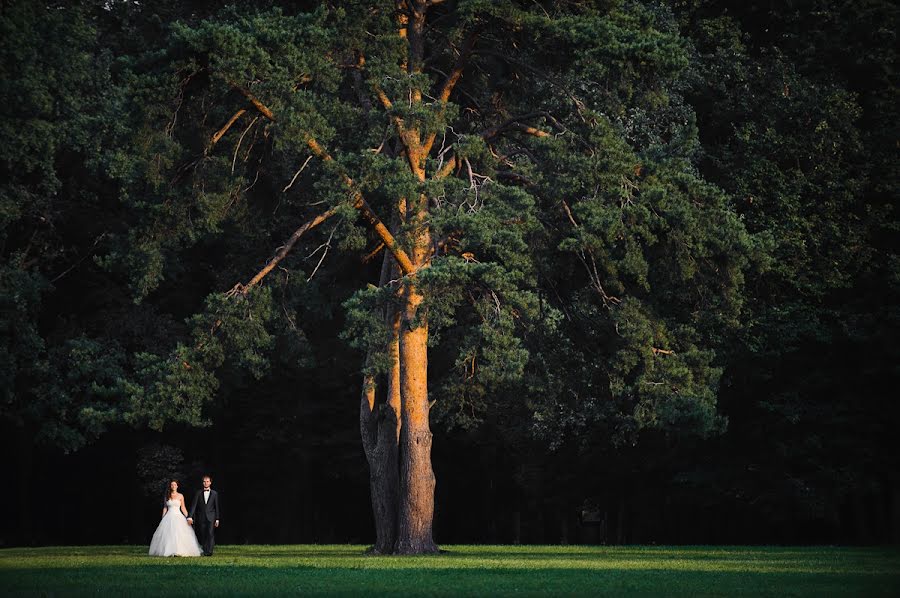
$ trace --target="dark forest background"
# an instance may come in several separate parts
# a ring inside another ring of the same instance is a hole
[[[643,424],[625,408],[613,416],[579,400],[609,358],[595,314],[603,309],[577,266],[550,256],[535,287],[542,308],[561,315],[553,334],[534,333],[523,342],[530,360],[516,381],[495,376],[474,395],[443,385],[433,414],[437,543],[776,543],[900,543],[900,458],[896,437],[900,375],[896,194],[898,186],[897,6],[881,0],[841,0],[594,2],[597,11],[634,17],[637,31],[663,31],[684,54],[660,112],[690,124],[683,140],[698,175],[719,189],[746,232],[736,316],[717,336],[708,366],[717,410],[699,431]],[[167,222],[148,207],[151,170],[136,167],[155,142],[153,127],[178,113],[180,71],[167,70],[174,48],[207,23],[280,6],[284,16],[322,10],[326,3],[265,2],[229,9],[221,2],[12,2],[0,3],[0,429],[5,477],[0,545],[148,543],[159,516],[163,484],[174,475],[190,498],[206,472],[223,499],[219,543],[373,542],[374,535],[366,463],[359,437],[360,350],[348,340],[350,300],[363,279],[377,284],[380,260],[363,261],[372,244],[348,242],[317,266],[329,226],[297,252],[289,268],[271,275],[265,313],[222,346],[224,356],[209,378],[178,379],[166,373],[166,360],[193,343],[199,314],[221,309],[207,298],[254,273],[294,227],[287,224],[252,231],[253,210],[169,242],[150,235],[148,221]],[[434,378],[454,368],[454,357],[439,345],[431,350]],[[255,188],[255,205],[277,211],[280,187]],[[210,397],[199,404],[166,392],[165,384]],[[523,3],[546,14],[585,3]],[[637,119],[617,124],[635,149],[645,132],[628,129]],[[213,131],[225,120],[218,115],[205,124]],[[528,377],[542,366],[555,375]],[[643,85],[639,70],[628,85]],[[179,169],[178,155],[163,168]]]

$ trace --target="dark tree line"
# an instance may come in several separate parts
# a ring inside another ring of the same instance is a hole
[[[118,2],[10,2],[0,14],[2,156],[0,160],[0,423],[11,485],[6,508],[19,514],[0,535],[0,543],[146,542],[165,479],[211,473],[229,512],[224,542],[365,542],[381,553],[432,553],[440,542],[736,543],[895,542],[900,538],[900,480],[891,424],[896,420],[898,285],[895,202],[897,182],[896,6],[880,1],[719,2],[392,0],[330,3]],[[100,491],[109,505],[101,522],[90,515]]]

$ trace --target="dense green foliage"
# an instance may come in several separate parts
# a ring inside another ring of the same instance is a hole
[[[893,551],[866,549],[807,549],[762,547],[686,548],[652,547],[553,547],[451,546],[441,555],[427,558],[365,557],[361,546],[343,545],[222,547],[212,559],[163,559],[146,556],[142,547],[79,547],[3,550],[0,554],[0,581],[8,596],[40,592],[84,595],[109,592],[140,596],[173,593],[184,595],[283,595],[287,594],[340,595],[479,596],[488,591],[494,596],[524,595],[620,596],[625,595],[728,596],[844,596],[890,596],[895,592],[899,580]]]
[[[363,370],[386,372],[384,307],[396,299],[393,286],[377,286],[380,259],[364,259],[380,242],[359,217],[343,177],[346,173],[407,250],[417,233],[397,212],[398,199],[427,195],[434,256],[417,278],[425,295],[430,329],[430,391],[437,444],[468,451],[483,482],[504,478],[502,491],[491,486],[485,520],[553,505],[532,538],[567,539],[578,512],[604,512],[600,541],[648,540],[679,533],[659,523],[639,523],[660,499],[664,519],[707,508],[775,526],[792,519],[828,530],[809,539],[900,539],[900,464],[889,425],[900,413],[886,389],[897,383],[898,265],[895,251],[897,170],[896,9],[890,3],[807,0],[776,7],[754,1],[736,10],[714,0],[535,3],[454,0],[432,6],[422,74],[401,68],[405,44],[398,35],[394,2],[263,3],[252,9],[213,2],[9,4],[0,17],[0,126],[5,138],[0,161],[0,415],[21,457],[22,508],[27,508],[32,451],[78,451],[111,429],[136,428],[150,447],[161,441],[177,444],[187,426],[219,426],[245,441],[254,462],[307,454],[310,443],[339,444],[339,462],[353,462],[354,400]],[[424,183],[411,175],[397,120],[435,138]],[[257,287],[240,290],[300,226],[331,207],[337,214],[307,234]],[[432,97],[414,103],[412,89],[438,90],[474,30],[479,36],[447,106]],[[144,448],[139,466],[149,480],[166,477],[150,456],[182,453]],[[334,158],[326,162],[309,151],[312,137]],[[505,538],[520,540],[519,523],[508,523]],[[271,119],[249,102],[252,96],[274,113]],[[359,475],[359,465],[342,465],[342,475]],[[378,89],[394,100],[390,108],[378,102]]]
[[[879,512],[885,487],[897,484],[884,476],[899,464],[885,420],[898,414],[890,388],[896,381],[896,350],[889,339],[898,324],[897,260],[891,237],[896,235],[896,152],[886,137],[897,138],[896,84],[888,73],[896,66],[896,53],[891,51],[899,12],[887,2],[831,3],[810,1],[774,9],[750,5],[731,14],[714,2],[699,2],[681,14],[684,30],[695,42],[697,78],[688,97],[701,113],[702,169],[729,194],[749,232],[771,237],[768,269],[747,272],[752,301],[748,302],[740,342],[734,345],[729,390],[722,397],[741,418],[732,418],[734,441],[755,450],[730,451],[716,459],[715,471],[726,472],[731,494],[756,497],[756,509],[783,519],[792,510],[831,526],[839,520],[841,505],[855,504],[858,540],[871,541],[870,520],[862,511],[867,500]],[[750,462],[752,474],[739,473],[738,464]]]

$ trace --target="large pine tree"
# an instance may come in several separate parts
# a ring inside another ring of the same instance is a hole
[[[378,553],[429,553],[437,549],[432,537],[435,479],[431,464],[430,410],[438,398],[447,414],[479,417],[499,388],[516,389],[530,359],[530,390],[547,433],[566,434],[569,417],[549,415],[572,407],[582,420],[611,422],[623,440],[645,427],[705,433],[722,427],[715,412],[717,327],[734,325],[740,311],[741,267],[751,243],[721,192],[699,178],[691,162],[697,146],[692,114],[681,98],[680,85],[689,57],[667,14],[633,4],[409,1],[323,5],[310,12],[223,10],[204,20],[188,18],[173,24],[167,45],[127,64],[121,76],[133,101],[133,143],[112,162],[134,225],[105,263],[128,270],[138,296],[152,292],[167,276],[171,256],[212,236],[226,235],[235,254],[267,237],[280,242],[264,267],[227,291],[210,295],[205,312],[196,316],[196,338],[176,349],[177,358],[146,354],[132,397],[157,424],[185,409],[195,415],[216,390],[214,373],[234,346],[252,368],[272,341],[267,329],[278,325],[269,274],[278,269],[293,273],[292,252],[332,221],[318,245],[383,256],[378,284],[365,285],[346,303],[350,342],[365,351],[359,428],[369,464]],[[567,335],[581,330],[593,352],[565,352]],[[429,346],[439,347],[438,366],[429,368]],[[574,386],[582,395],[577,405],[564,405]],[[440,391],[429,392],[429,374],[441,378]],[[237,256],[249,266],[265,255]]]

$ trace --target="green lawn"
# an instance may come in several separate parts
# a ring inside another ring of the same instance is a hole
[[[146,556],[146,547],[125,546],[18,548],[0,550],[0,595],[172,595],[262,595],[285,594],[354,595],[524,595],[805,596],[900,596],[900,550],[869,548],[693,547],[480,546],[445,546],[443,555],[424,557],[365,557],[362,546],[334,545],[256,546],[220,546],[211,558],[162,558]]]

